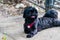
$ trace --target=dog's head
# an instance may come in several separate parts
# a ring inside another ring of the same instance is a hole
[[[33,7],[26,7],[23,13],[23,18],[35,18],[33,19],[37,18],[38,14],[37,9]]]
[[[47,17],[54,18],[58,18],[58,12],[54,10],[48,10],[44,16],[42,17]]]

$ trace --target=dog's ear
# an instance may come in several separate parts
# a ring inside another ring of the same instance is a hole
[[[23,18],[25,18],[25,15],[23,13]]]
[[[23,13],[23,18],[27,17],[26,16],[26,12],[28,7],[25,7]]]
[[[25,15],[23,10],[23,18],[25,18]]]
[[[23,18],[25,18],[25,11],[24,13],[25,9],[23,12]]]

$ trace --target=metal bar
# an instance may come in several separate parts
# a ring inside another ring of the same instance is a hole
[[[37,6],[45,10],[45,7],[39,5],[34,2],[33,2],[29,0],[26,0],[29,2],[36,5]],[[52,6],[54,9],[60,9],[60,7]]]

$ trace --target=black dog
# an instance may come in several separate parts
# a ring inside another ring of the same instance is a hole
[[[56,26],[60,26],[60,21],[57,20],[58,16],[58,13],[54,10],[50,10],[47,12],[46,13],[43,17],[39,18],[37,18],[38,14],[37,10],[33,7],[26,7],[24,11],[23,18],[25,18],[24,29],[24,31],[27,35],[28,33],[27,38],[31,38],[32,37],[36,34],[38,34],[36,33],[44,29],[50,28]]]

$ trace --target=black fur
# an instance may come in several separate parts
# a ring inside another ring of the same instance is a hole
[[[24,31],[27,35],[28,33],[27,38],[31,38],[32,37],[36,34],[37,34],[37,32],[41,31],[41,30],[53,27],[58,26],[60,26],[60,21],[58,19],[57,21],[58,15],[58,13],[54,10],[48,10],[44,16],[40,18],[37,18],[38,14],[37,10],[33,7],[26,7],[24,11],[23,18],[25,18],[24,29]],[[33,26],[30,28],[28,28],[28,25],[33,23]]]
[[[44,16],[45,17],[56,18],[58,18],[58,13],[54,10],[48,10]]]

